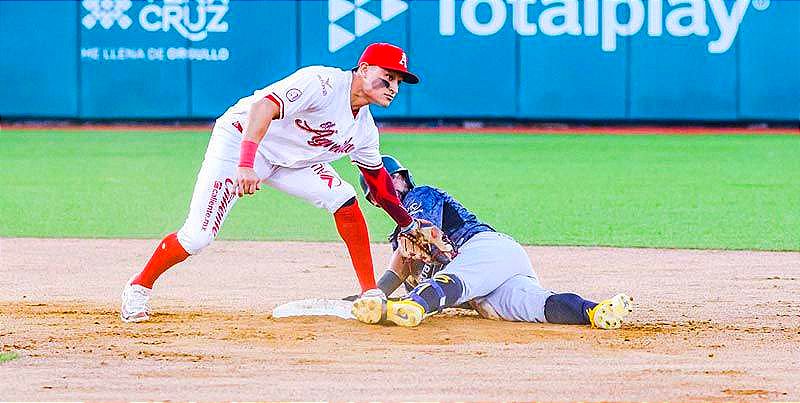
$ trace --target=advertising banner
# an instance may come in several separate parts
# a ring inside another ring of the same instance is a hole
[[[410,68],[422,78],[419,86],[404,86],[390,108],[372,108],[377,118],[589,120],[640,121],[800,121],[800,1],[788,0],[227,0],[0,0],[0,83],[5,90],[0,101],[0,116],[99,119],[214,119],[238,99],[285,76],[302,66],[319,64],[352,69],[365,46],[373,42],[391,42],[406,49]]]

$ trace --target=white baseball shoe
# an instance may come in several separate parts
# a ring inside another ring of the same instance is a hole
[[[122,304],[120,314],[121,319],[125,322],[140,322],[148,320],[150,311],[149,302],[152,290],[143,286],[131,284],[132,278],[126,285],[122,294]]]
[[[603,301],[596,306],[588,311],[588,314],[592,327],[609,330],[610,329],[617,329],[621,327],[624,317],[632,312],[633,300],[631,297],[625,294],[618,294],[611,298]]]
[[[371,289],[364,292],[359,298],[354,301],[351,312],[356,319],[364,323],[371,324],[379,323],[385,316],[385,309],[387,298],[381,289]]]

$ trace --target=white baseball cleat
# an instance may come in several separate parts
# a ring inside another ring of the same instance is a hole
[[[122,295],[122,304],[120,314],[121,319],[125,322],[140,322],[148,320],[150,311],[149,302],[152,290],[143,286],[131,284],[129,280],[124,289]]]
[[[364,323],[371,324],[375,324],[381,321],[385,316],[386,297],[382,290],[378,289],[372,289],[364,292],[358,299],[354,301],[351,313],[358,320]]]
[[[624,317],[632,312],[633,300],[631,297],[625,294],[618,294],[611,298],[600,302],[599,301],[598,305],[588,311],[588,314],[592,327],[609,330],[610,329],[617,329],[621,327]]]

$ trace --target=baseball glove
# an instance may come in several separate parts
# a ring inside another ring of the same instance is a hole
[[[401,232],[398,236],[398,247],[401,254],[404,258],[422,261],[426,263],[430,263],[437,262],[446,265],[453,257],[453,248],[450,242],[441,230],[433,224],[427,220],[415,219],[415,227],[406,232]]]

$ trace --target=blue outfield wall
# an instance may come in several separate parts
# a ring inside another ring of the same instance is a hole
[[[21,1],[0,1],[0,117],[29,115],[60,118],[73,118],[77,116],[79,97],[79,68],[78,45],[79,25],[76,21],[79,17],[79,3],[69,0],[43,2]]]
[[[0,0],[0,118],[150,119],[213,119],[239,98],[285,76],[299,67],[316,63],[351,68],[366,44],[386,40],[407,49],[410,65],[423,79],[419,86],[404,86],[390,109],[373,108],[377,117],[406,118],[492,118],[657,121],[800,121],[800,0],[257,0]]]

